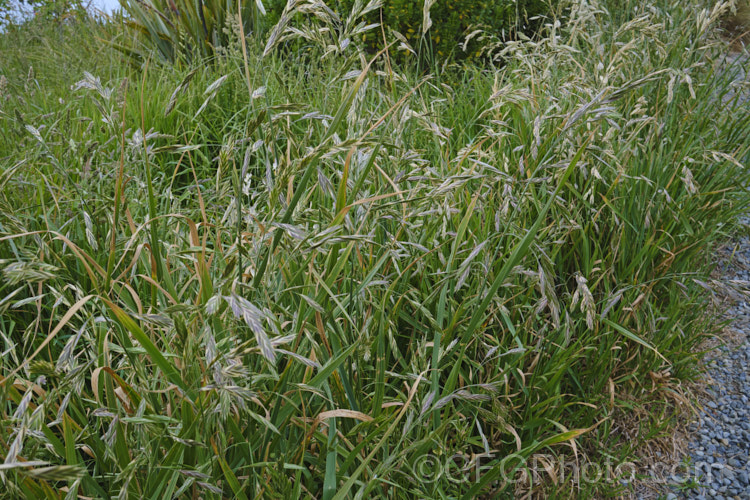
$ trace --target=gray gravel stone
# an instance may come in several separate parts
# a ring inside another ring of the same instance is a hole
[[[703,411],[689,428],[693,435],[693,441],[688,447],[690,460],[692,464],[690,478],[696,480],[698,485],[695,489],[687,491],[675,489],[665,498],[669,500],[703,498],[718,499],[722,498],[750,500],[750,305],[744,300],[729,308],[728,315],[735,321],[736,335],[745,342],[733,347],[722,346],[713,353],[714,359],[706,361],[706,379],[710,384],[708,389],[709,399],[702,402]],[[750,237],[741,237],[735,257],[746,265],[750,264]],[[750,281],[750,272],[725,267],[723,279]],[[743,219],[744,224],[750,225],[750,216]]]

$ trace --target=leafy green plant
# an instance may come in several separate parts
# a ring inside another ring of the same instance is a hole
[[[121,0],[121,5],[130,18],[127,24],[139,34],[135,47],[122,44],[116,45],[124,52],[145,61],[147,56],[142,47],[154,51],[161,61],[174,62],[179,59],[193,61],[210,59],[222,50],[227,48],[229,41],[237,38],[237,33],[248,35],[259,30],[261,17],[265,12],[262,0]]]

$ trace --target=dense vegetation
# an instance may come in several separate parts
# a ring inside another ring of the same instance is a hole
[[[525,32],[531,34],[545,14],[550,15],[551,7],[561,4],[556,0],[549,2],[545,0],[427,0],[427,2],[407,0],[382,0],[382,8],[371,9],[364,18],[367,26],[383,24],[378,28],[361,34],[365,47],[382,48],[387,41],[395,37],[414,53],[419,52],[444,59],[449,55],[453,58],[481,56],[484,44],[474,41],[482,35],[508,39]],[[327,3],[343,22],[352,13],[369,4],[374,6],[378,3],[352,0],[334,0]],[[269,22],[276,24],[286,4],[286,0],[270,0],[269,5]]]
[[[231,18],[241,11],[241,36],[262,34],[272,26],[285,27],[293,20],[299,25],[294,35],[304,42],[294,46],[294,51],[303,48],[305,42],[319,41],[322,34],[341,47],[354,41],[360,47],[376,51],[390,42],[400,42],[400,48],[429,61],[480,57],[487,44],[480,42],[487,38],[506,40],[513,39],[539,25],[544,16],[552,13],[552,6],[561,6],[559,0],[453,0],[418,2],[410,0],[337,0],[328,1],[276,0],[237,2],[230,0],[201,0],[197,2],[182,0],[123,0],[122,5],[130,15],[128,25],[143,36],[143,41],[160,60],[172,62],[202,60],[223,52],[239,35],[229,24]],[[325,34],[315,29],[307,29],[306,22],[312,15],[325,22]],[[143,58],[144,54],[137,45],[133,47],[120,47],[126,54]]]
[[[707,2],[576,0],[546,19],[533,39],[485,38],[482,61],[434,64],[427,74],[399,49],[393,30],[381,30],[390,48],[374,54],[360,36],[368,8],[362,1],[343,25],[318,2],[300,3],[274,28],[248,30],[226,6],[221,49],[177,60],[122,24],[79,17],[31,21],[0,35],[0,479],[8,497],[223,498],[378,498],[505,497],[531,490],[568,497],[622,493],[622,477],[604,476],[595,481],[552,481],[549,476],[517,476],[530,461],[564,456],[580,464],[632,461],[640,444],[665,430],[679,385],[696,374],[697,346],[721,327],[706,295],[713,253],[735,230],[735,216],[747,208],[750,119],[717,31],[731,4]],[[179,52],[183,39],[164,45]]]

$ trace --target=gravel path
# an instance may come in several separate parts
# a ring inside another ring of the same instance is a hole
[[[739,94],[739,98],[736,105],[741,106],[750,106],[750,91],[748,88],[748,82],[750,74],[750,55],[746,53],[733,53],[727,55],[725,60],[722,65],[725,70],[736,72],[734,76],[736,83],[735,87],[722,98],[722,104],[726,105],[731,102],[735,95]]]

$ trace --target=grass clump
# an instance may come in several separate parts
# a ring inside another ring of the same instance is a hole
[[[291,14],[263,44],[231,42],[212,62],[164,69],[150,62],[137,71],[107,57],[82,59],[49,42],[24,51],[1,36],[3,90],[0,99],[0,228],[1,450],[4,487],[10,496],[170,497],[466,497],[543,490],[530,464],[572,454],[579,464],[626,461],[654,428],[625,432],[616,425],[617,415],[669,393],[671,385],[694,375],[697,343],[720,326],[707,312],[704,285],[711,267],[706,255],[732,233],[734,216],[746,208],[750,117],[737,105],[734,69],[716,71],[724,49],[711,34],[728,4],[617,3],[573,2],[567,20],[547,24],[537,40],[508,42],[498,50],[504,67],[450,68],[426,76],[382,53],[371,57],[356,42],[338,43],[322,11],[302,24]],[[555,487],[591,496],[619,492],[619,476],[572,484],[566,479]],[[284,40],[303,38],[307,49],[290,55],[275,48]],[[60,40],[74,40],[82,30],[69,29]]]

